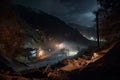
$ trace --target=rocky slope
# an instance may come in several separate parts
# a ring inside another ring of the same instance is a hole
[[[88,65],[84,70],[80,71],[75,71],[71,73],[72,77],[71,76],[71,80],[77,80],[81,79],[86,80],[106,80],[104,79],[109,80],[119,80],[120,78],[119,73],[120,75],[120,69],[119,71],[120,65],[120,61],[119,63],[120,59],[120,53],[119,55],[120,51],[120,42],[118,43],[109,51],[108,52],[107,54],[100,59],[95,62]]]

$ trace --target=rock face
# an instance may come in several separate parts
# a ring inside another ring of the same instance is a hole
[[[107,54],[103,57],[94,63],[92,63],[86,68],[82,71],[81,72],[77,71],[73,72],[71,75],[72,75],[71,80],[74,80],[72,79],[77,80],[81,79],[86,80],[106,80],[104,79],[109,80],[119,80],[120,78],[119,73],[120,75],[120,69],[119,71],[120,65],[120,61],[119,63],[120,59],[120,53],[119,55],[120,51],[120,41],[116,46],[109,51],[108,54]]]
[[[41,38],[43,35],[37,31],[35,31],[37,30],[31,27],[33,26],[31,26],[26,23],[24,23],[24,28],[23,26],[22,32],[24,44],[24,46],[22,47],[27,48],[34,48],[32,49],[40,47],[42,44],[43,46],[43,38]]]

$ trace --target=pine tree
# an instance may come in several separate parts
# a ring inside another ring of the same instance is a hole
[[[119,16],[120,12],[120,4],[119,0],[97,0],[101,7],[100,6],[99,13],[100,24],[101,28],[100,27],[101,32],[100,35],[105,39],[108,41],[112,41],[117,39],[120,38],[120,26],[119,28],[120,24],[120,14]]]

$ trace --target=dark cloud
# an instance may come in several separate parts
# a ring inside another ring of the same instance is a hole
[[[75,23],[89,27],[91,27],[94,23],[93,21],[95,17],[92,13],[92,11],[96,9],[97,7],[97,5],[96,0],[13,0],[14,3],[16,3],[20,4],[34,8],[40,9],[47,13],[48,13],[55,16],[59,18],[67,23]]]
[[[95,0],[61,0],[59,1],[65,5],[65,6],[70,7],[74,7],[75,12],[76,11],[80,11],[78,12],[84,13],[90,11],[95,8],[96,4],[97,5]]]

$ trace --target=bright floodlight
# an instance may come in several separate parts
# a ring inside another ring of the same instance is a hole
[[[69,53],[68,51],[67,56],[73,56],[77,55],[78,51],[77,50],[73,51],[69,50]]]
[[[30,51],[31,54],[34,58],[36,55],[36,50],[32,50],[34,51]]]
[[[63,49],[65,47],[63,43],[59,43],[61,44],[57,44],[55,45],[57,49]]]
[[[44,55],[44,51],[42,50],[40,50],[38,54],[39,57],[42,57]]]

